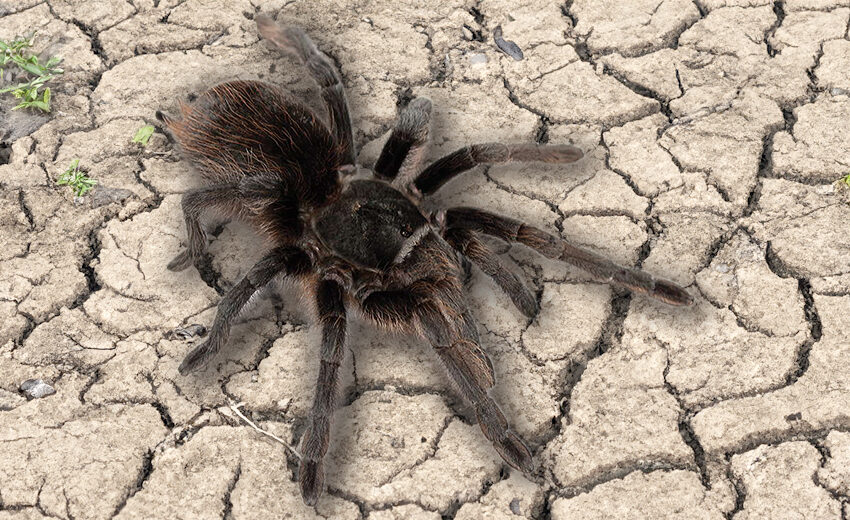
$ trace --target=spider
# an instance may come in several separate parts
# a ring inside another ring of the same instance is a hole
[[[422,168],[428,141],[432,103],[424,97],[415,98],[402,110],[371,172],[357,165],[350,117],[341,77],[332,61],[298,27],[279,25],[263,14],[255,17],[259,33],[281,52],[298,57],[318,85],[328,114],[327,123],[276,86],[258,81],[230,81],[210,88],[190,104],[180,104],[180,119],[156,112],[206,185],[182,195],[188,245],[167,266],[180,271],[205,259],[207,238],[199,220],[207,209],[251,223],[269,242],[269,250],[222,298],[207,339],[188,353],[178,369],[183,376],[205,365],[227,342],[233,322],[254,294],[276,278],[300,279],[313,304],[321,332],[321,359],[314,400],[302,439],[299,478],[303,501],[314,506],[322,492],[324,479],[323,459],[327,451],[349,316],[357,313],[380,328],[417,335],[429,342],[464,400],[472,407],[484,435],[508,464],[529,475],[535,470],[532,455],[524,441],[512,430],[499,406],[488,393],[495,381],[493,366],[483,349],[464,295],[464,266],[472,264],[491,277],[525,316],[533,319],[539,308],[535,294],[481,241],[481,234],[524,245],[544,255],[578,266],[596,278],[675,305],[691,305],[692,299],[681,286],[611,261],[522,222],[479,209],[457,207],[426,212],[421,203],[452,178],[479,165],[515,161],[570,163],[582,158],[583,152],[575,146],[489,143],[466,146]]]

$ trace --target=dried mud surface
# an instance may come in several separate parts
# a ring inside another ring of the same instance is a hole
[[[850,510],[850,196],[833,182],[850,171],[850,3],[846,0],[528,0],[452,0],[445,2],[258,0],[4,0],[0,2],[0,39],[38,29],[35,51],[64,57],[65,74],[55,83],[51,116],[0,119],[0,400],[0,519],[213,518],[526,519],[675,518],[679,519],[846,518]],[[231,346],[203,373],[182,377],[175,367],[198,338],[173,336],[174,328],[211,323],[220,294],[240,278],[264,248],[244,225],[215,226],[210,272],[170,272],[164,267],[185,239],[179,197],[197,181],[160,130],[145,149],[129,142],[136,129],[219,81],[252,77],[281,84],[316,107],[316,89],[297,64],[258,41],[253,19],[261,11],[302,25],[339,64],[348,90],[362,165],[373,164],[400,105],[415,96],[430,96],[435,107],[431,158],[479,141],[572,143],[587,151],[578,164],[483,166],[451,182],[436,197],[441,205],[470,204],[508,214],[688,287],[697,304],[679,310],[592,282],[580,271],[498,243],[498,252],[538,293],[542,311],[529,323],[484,275],[473,273],[469,298],[499,379],[494,394],[534,450],[541,469],[535,481],[509,470],[486,441],[423,342],[353,325],[328,464],[328,490],[314,510],[303,506],[295,479],[295,462],[282,445],[252,430],[229,406],[241,401],[243,414],[294,446],[303,432],[317,369],[317,339],[290,288],[265,293],[235,328]],[[54,181],[74,157],[100,185],[80,202]],[[29,400],[18,388],[25,379],[44,379],[56,394]],[[496,26],[525,53],[522,62],[500,52],[492,39]]]

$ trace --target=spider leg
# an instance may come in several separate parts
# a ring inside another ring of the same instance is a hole
[[[508,270],[495,254],[483,243],[479,240],[475,233],[466,229],[449,228],[444,235],[448,243],[478,267],[486,274],[492,278],[511,299],[516,307],[528,317],[533,318],[539,310],[539,306],[535,297],[522,281],[512,272]]]
[[[185,193],[182,198],[182,206],[187,232],[188,241],[187,248],[181,251],[167,266],[169,270],[180,271],[185,269],[202,258],[206,250],[207,240],[206,234],[200,225],[200,217],[204,210],[215,207],[232,212],[234,200],[238,200],[239,193],[237,184],[217,184],[196,189]]]
[[[431,343],[463,397],[474,409],[480,426],[485,436],[508,464],[526,473],[531,473],[534,468],[531,452],[519,436],[512,431],[503,413],[498,405],[490,396],[488,391],[495,384],[495,376],[491,362],[479,344],[476,327],[468,312],[464,312],[456,318],[448,319],[435,303],[426,301],[418,307],[419,324],[424,335]]]
[[[205,342],[194,348],[184,359],[177,370],[184,375],[203,366],[216,354],[229,338],[231,326],[242,309],[256,292],[267,284],[278,274],[295,275],[304,274],[310,267],[310,260],[302,250],[294,247],[280,247],[272,250],[254,265],[243,278],[226,293],[219,304],[216,316],[208,337]]]
[[[417,176],[414,182],[415,188],[424,195],[429,195],[435,192],[444,184],[456,176],[478,165],[488,163],[525,162],[566,163],[575,162],[584,156],[580,149],[570,145],[543,145],[529,144],[507,145],[499,143],[486,143],[468,146],[460,149],[433,162]]]
[[[306,504],[311,506],[315,505],[322,491],[324,480],[323,460],[328,448],[331,418],[335,407],[339,378],[339,367],[343,360],[346,325],[346,312],[342,287],[336,281],[324,280],[319,283],[316,293],[318,316],[322,329],[321,361],[315,396],[310,416],[310,422],[302,440],[302,457],[299,470],[299,477],[302,496]]]
[[[426,148],[430,126],[432,104],[430,100],[422,96],[413,100],[402,110],[390,136],[384,146],[374,168],[376,176],[394,181],[399,184],[407,183],[417,174]]]
[[[359,302],[360,308],[364,315],[383,328],[399,330],[408,329],[411,322],[414,318],[417,304],[416,300],[407,290],[374,291]]]
[[[319,50],[302,29],[292,26],[282,27],[265,15],[261,14],[255,17],[260,35],[269,40],[281,51],[295,56],[305,64],[321,89],[321,95],[327,107],[331,129],[337,143],[343,150],[344,164],[355,164],[355,158],[352,128],[349,110],[341,77],[335,65],[326,54]]]
[[[447,210],[446,219],[448,228],[460,228],[485,233],[509,242],[518,242],[536,250],[547,257],[563,261],[579,267],[592,275],[594,279],[615,284],[646,295],[672,305],[691,305],[693,300],[686,290],[673,282],[656,278],[642,270],[618,265],[601,255],[573,245],[562,239],[516,220],[473,208],[458,207]]]

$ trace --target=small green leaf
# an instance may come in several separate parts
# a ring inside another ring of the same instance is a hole
[[[38,76],[42,75],[44,71],[38,66],[27,61],[23,60],[15,60],[19,67],[34,75]]]
[[[49,112],[49,104],[45,103],[42,101],[32,101],[26,102],[20,104],[12,109],[23,108],[37,108],[45,112]]]
[[[63,70],[55,66],[62,60],[58,57],[49,57],[46,63],[40,63],[39,57],[35,55],[24,56],[22,50],[32,46],[35,32],[32,32],[29,36],[17,38],[10,43],[0,40],[0,81],[4,76],[4,66],[11,62],[34,77],[27,82],[14,85],[10,85],[0,89],[0,94],[11,92],[13,96],[22,101],[13,109],[28,108],[37,108],[44,111],[50,111],[50,94],[46,88],[44,93],[39,92],[46,82],[54,78],[54,74],[62,74]]]
[[[68,185],[73,189],[75,196],[83,196],[97,184],[97,181],[88,177],[85,173],[79,170],[79,159],[74,159],[68,168],[61,174],[57,180],[57,185]]]
[[[136,133],[131,142],[140,143],[144,147],[147,145],[150,138],[154,132],[155,128],[151,125],[147,125],[140,128]]]

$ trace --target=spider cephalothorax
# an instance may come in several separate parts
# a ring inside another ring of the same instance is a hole
[[[479,341],[478,331],[465,302],[463,262],[468,261],[493,278],[524,314],[532,318],[538,311],[537,299],[514,273],[506,268],[478,237],[483,234],[523,244],[547,256],[579,266],[598,280],[624,287],[678,306],[693,301],[683,288],[635,269],[624,267],[526,224],[479,209],[458,207],[432,212],[422,212],[419,201],[437,191],[449,179],[480,164],[519,161],[567,163],[579,160],[583,153],[574,146],[488,143],[464,147],[421,169],[429,132],[431,101],[417,97],[403,109],[368,179],[355,180],[351,173],[357,171],[350,119],[341,79],[333,64],[298,27],[280,27],[263,15],[256,17],[260,34],[281,50],[301,59],[319,85],[328,112],[327,123],[273,85],[255,81],[233,81],[213,87],[181,110],[181,119],[159,115],[207,184],[182,196],[189,246],[168,265],[171,270],[183,269],[205,257],[206,237],[199,219],[207,208],[251,223],[270,242],[270,249],[222,299],[208,339],[190,352],[179,367],[183,375],[205,364],[227,341],[233,321],[255,292],[277,277],[301,278],[311,292],[322,333],[320,369],[312,411],[301,443],[300,484],[304,501],[314,505],[323,487],[323,458],[326,452],[344,348],[347,315],[355,310],[381,327],[420,335],[430,342],[462,397],[473,409],[482,430],[508,464],[528,474],[533,470],[532,454],[512,429],[489,392],[495,381],[493,368]]]

